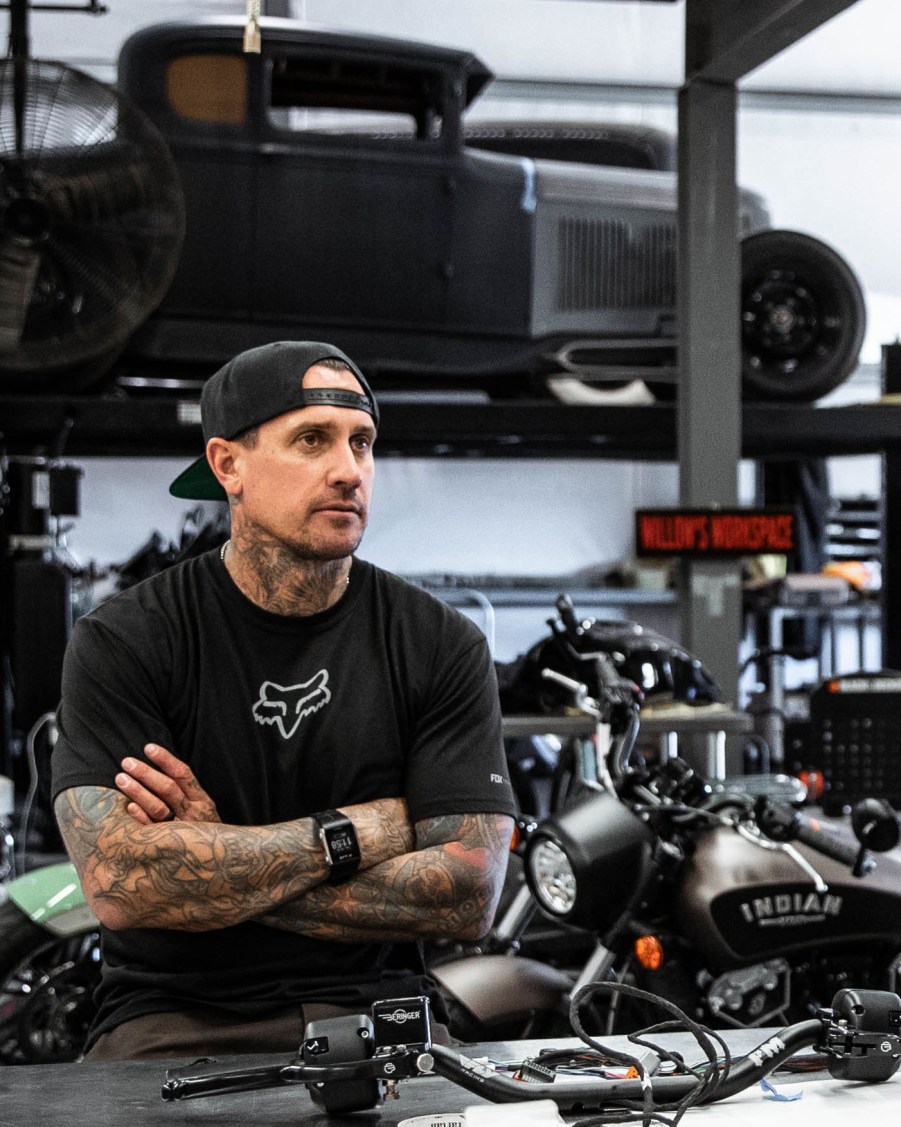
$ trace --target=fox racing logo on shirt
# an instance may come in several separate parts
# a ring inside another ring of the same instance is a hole
[[[328,671],[322,670],[307,682],[297,685],[286,687],[267,681],[261,685],[259,698],[253,706],[253,716],[259,724],[277,726],[283,738],[288,739],[295,733],[302,719],[324,707],[331,698],[331,692],[327,687]]]

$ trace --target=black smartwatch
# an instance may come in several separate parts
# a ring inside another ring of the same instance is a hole
[[[343,814],[335,810],[328,810],[311,815],[319,826],[319,837],[323,845],[330,870],[326,879],[328,883],[339,883],[348,879],[355,873],[359,865],[361,856],[355,828],[351,820]]]

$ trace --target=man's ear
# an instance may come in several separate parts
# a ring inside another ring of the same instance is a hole
[[[239,447],[235,443],[215,436],[209,440],[206,447],[206,455],[212,471],[231,501],[239,495],[242,489],[242,480],[237,456]]]

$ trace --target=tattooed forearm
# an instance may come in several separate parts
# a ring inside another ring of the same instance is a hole
[[[110,927],[162,927],[201,931],[237,923],[304,891],[323,878],[325,865],[315,847],[315,836],[308,820],[268,827],[251,828],[173,821],[143,827],[124,814],[125,799],[114,790],[98,787],[77,787],[61,793],[55,808],[65,844],[80,875],[87,898],[101,922]]]
[[[311,889],[326,877],[325,855],[309,817],[259,828],[180,820],[143,825],[126,815],[126,797],[114,790],[101,787],[76,787],[61,793],[55,807],[64,842],[78,871],[88,900],[101,922],[111,928],[157,927],[185,930],[206,930],[228,926],[256,917]],[[378,863],[409,847],[413,831],[394,828],[393,835],[384,831],[383,823],[407,825],[403,800],[393,799],[346,809],[358,827],[365,866]]]
[[[320,885],[299,898],[262,917],[262,922],[311,936],[347,942],[375,940],[446,937],[473,939],[483,936],[491,925],[505,874],[513,820],[502,815],[465,815],[427,820],[417,825],[417,851],[373,867],[341,886]]]

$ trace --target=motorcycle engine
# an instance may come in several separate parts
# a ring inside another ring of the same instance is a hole
[[[785,1023],[787,1010],[791,1000],[791,968],[785,959],[773,959],[761,964],[731,970],[715,978],[706,985],[704,994],[710,1013],[726,1025],[745,1028]]]

